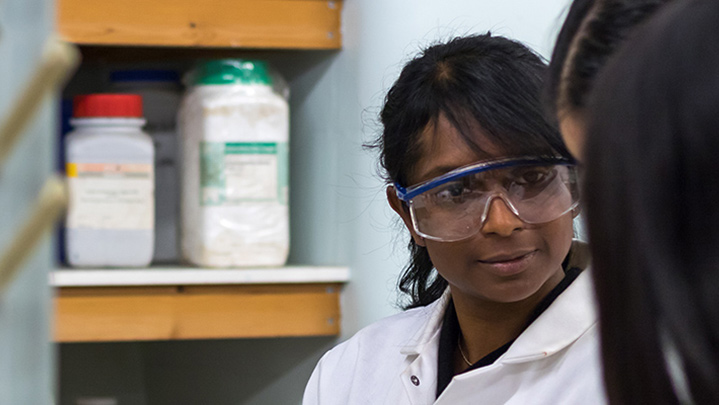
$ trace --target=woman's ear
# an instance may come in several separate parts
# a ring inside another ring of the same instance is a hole
[[[405,204],[397,197],[395,187],[390,185],[386,190],[387,198],[390,206],[402,219],[405,225],[409,231],[415,243],[420,246],[425,246],[425,239],[417,234],[414,229],[409,211],[409,207]]]

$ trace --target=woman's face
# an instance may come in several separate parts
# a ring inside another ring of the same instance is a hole
[[[546,294],[563,276],[561,265],[569,250],[573,236],[572,217],[571,212],[551,222],[542,224],[526,224],[513,214],[501,199],[497,198],[491,202],[487,218],[479,232],[471,238],[456,242],[441,242],[423,239],[414,232],[409,214],[396,200],[391,204],[402,217],[417,243],[427,248],[432,261],[438,271],[450,284],[453,296],[460,294],[466,295],[470,298],[500,303],[518,302],[540,294]],[[426,128],[422,136],[423,155],[410,176],[410,185],[431,179],[453,169],[486,159],[501,158],[499,150],[487,142],[481,142],[483,149],[493,156],[479,156],[466,145],[458,132],[444,117],[440,116],[437,124]]]

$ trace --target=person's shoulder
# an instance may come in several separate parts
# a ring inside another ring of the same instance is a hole
[[[441,302],[436,302],[427,306],[407,310],[379,320],[363,328],[348,339],[325,353],[315,368],[306,389],[304,399],[304,404],[315,404],[320,402],[337,403],[354,403],[352,399],[363,398],[373,393],[385,398],[397,382],[397,378],[406,367],[408,357],[405,349],[417,344],[422,338],[426,330],[432,327],[433,315],[442,310]]]
[[[358,364],[370,364],[375,363],[375,359],[380,359],[384,362],[394,359],[401,361],[404,357],[401,353],[402,348],[415,342],[426,328],[434,313],[439,309],[440,302],[435,302],[426,306],[406,310],[379,320],[361,329],[347,340],[339,344],[327,352],[321,360],[322,366],[327,367],[339,366],[346,362]]]
[[[377,333],[382,333],[388,330],[411,328],[412,325],[425,325],[432,312],[437,306],[439,302],[435,301],[429,305],[405,310],[396,314],[385,317],[365,327],[356,333],[353,337],[358,337],[371,336]]]
[[[375,343],[380,344],[384,348],[390,348],[406,344],[427,325],[433,311],[437,305],[437,301],[427,306],[409,309],[393,315],[383,318],[361,329],[349,339],[335,347],[332,351],[346,350],[351,348],[375,350],[371,348]]]

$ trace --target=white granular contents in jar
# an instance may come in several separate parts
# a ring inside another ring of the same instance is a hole
[[[273,92],[269,85],[204,85],[191,88],[185,97],[180,111],[179,128],[182,139],[182,255],[193,264],[212,267],[281,266],[286,262],[289,249],[289,223],[287,178],[289,122],[289,109],[286,100]]]

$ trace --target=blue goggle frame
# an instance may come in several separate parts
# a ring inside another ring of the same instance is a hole
[[[410,187],[406,188],[395,182],[394,185],[397,197],[402,201],[409,202],[415,197],[425,192],[434,188],[467,175],[497,169],[519,166],[544,165],[559,165],[576,166],[576,161],[572,159],[554,156],[556,157],[524,157],[500,159],[495,160],[478,162],[452,170],[442,175]]]

